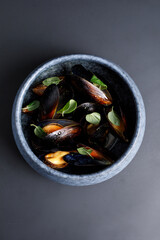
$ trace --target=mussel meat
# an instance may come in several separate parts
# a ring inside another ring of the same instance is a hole
[[[49,119],[53,118],[56,112],[57,107],[59,102],[59,91],[57,85],[53,84],[49,86],[48,86],[44,92],[44,93],[41,98],[40,115],[40,119],[42,120]]]
[[[48,124],[42,128],[47,134],[49,134],[62,128],[63,128],[63,126],[57,123],[51,123],[49,124]]]
[[[67,166],[68,164],[63,158],[65,155],[70,154],[69,152],[65,151],[57,151],[57,152],[46,154],[48,155],[45,155],[44,159],[44,163],[50,167],[53,168],[63,168]]]
[[[90,100],[105,106],[112,104],[112,100],[107,97],[104,92],[97,87],[95,86],[90,82],[83,78],[76,76],[72,75],[71,77],[70,75],[70,79],[72,83],[74,88],[80,93],[85,96],[87,96],[91,99]]]
[[[39,126],[43,128],[43,127],[48,125],[49,124],[58,124],[63,126],[63,127],[71,125],[77,125],[78,123],[72,120],[66,119],[62,118],[64,119],[47,119],[39,122],[38,125]]]

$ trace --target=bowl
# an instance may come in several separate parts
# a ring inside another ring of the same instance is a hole
[[[131,78],[122,68],[111,62],[102,58],[89,55],[78,54],[74,55],[63,56],[49,61],[43,64],[33,71],[25,80],[18,91],[13,105],[12,114],[12,128],[15,141],[20,152],[29,165],[40,174],[54,181],[68,185],[80,186],[96,184],[109,179],[120,172],[131,162],[138,150],[142,142],[145,129],[145,110],[141,94],[134,82]],[[88,69],[102,77],[103,80],[107,79],[107,83],[117,94],[126,112],[127,120],[130,130],[130,137],[131,141],[128,144],[117,142],[114,147],[114,153],[117,157],[117,161],[107,168],[97,171],[82,173],[65,172],[50,168],[41,161],[33,152],[29,142],[29,137],[27,129],[30,119],[27,115],[21,113],[21,109],[25,102],[29,102],[33,94],[30,90],[32,86],[46,78],[56,75],[61,75],[70,73],[71,67],[76,64],[81,64]]]

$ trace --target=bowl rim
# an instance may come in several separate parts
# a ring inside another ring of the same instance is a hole
[[[86,185],[90,185],[104,181],[111,178],[117,174],[121,171],[129,164],[136,154],[142,142],[144,134],[145,128],[146,119],[145,114],[145,109],[142,97],[136,85],[130,76],[120,67],[114,63],[103,58],[91,55],[81,54],[73,54],[51,59],[52,60],[47,61],[39,66],[29,74],[21,85],[17,93],[13,104],[12,113],[12,129],[15,141],[20,152],[24,158],[38,173],[51,179],[58,182],[69,185],[74,185],[79,186]],[[39,159],[32,151],[27,142],[24,136],[21,124],[21,108],[23,103],[23,99],[26,92],[30,86],[39,75],[40,73],[54,65],[61,64],[65,62],[78,59],[81,60],[91,61],[100,64],[109,68],[113,70],[118,73],[129,87],[133,95],[135,103],[137,114],[137,121],[134,134],[132,139],[128,148],[116,162],[106,169],[99,171],[95,173],[79,175],[73,174],[64,173],[56,170],[49,167],[41,161]]]

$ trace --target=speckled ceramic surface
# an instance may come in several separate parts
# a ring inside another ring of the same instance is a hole
[[[132,160],[140,147],[143,138],[145,127],[145,111],[143,101],[140,93],[135,84],[128,74],[118,66],[108,61],[98,57],[87,55],[69,55],[49,61],[39,67],[29,75],[22,85],[17,93],[13,106],[12,115],[12,127],[15,140],[19,150],[24,158],[30,165],[35,170],[42,175],[60,183],[77,186],[90,185],[104,181],[114,176],[124,169]],[[31,117],[21,114],[21,109],[24,104],[34,97],[30,90],[34,84],[39,82],[48,77],[55,75],[63,75],[69,73],[73,65],[81,64],[88,69],[102,77],[104,82],[106,81],[117,94],[124,109],[127,114],[127,120],[130,126],[130,136],[131,140],[129,145],[119,142],[116,143],[112,151],[117,160],[114,164],[107,168],[99,171],[98,172],[73,174],[72,172],[65,172],[52,169],[47,166],[41,161],[38,158],[33,152],[29,143],[29,137],[27,129]]]

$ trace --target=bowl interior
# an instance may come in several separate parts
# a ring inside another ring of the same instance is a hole
[[[133,94],[127,81],[117,72],[113,68],[108,65],[97,62],[90,60],[80,59],[71,60],[63,61],[57,64],[48,65],[42,70],[44,71],[38,72],[35,76],[34,81],[29,85],[23,100],[23,106],[24,106],[32,101],[37,98],[32,92],[32,87],[36,84],[49,77],[56,76],[65,75],[70,73],[72,66],[77,64],[81,64],[87,69],[91,71],[101,78],[103,82],[107,84],[109,90],[113,96],[118,99],[120,105],[125,113],[127,123],[128,133],[128,137],[131,141],[133,137],[134,133],[136,129],[137,119],[137,111],[136,102]],[[110,151],[113,157],[117,160],[126,152],[130,145],[130,143],[125,143],[124,141],[118,140]],[[30,132],[29,127],[32,119],[32,115],[21,114],[21,120],[23,132],[26,139],[33,152],[34,150],[31,145],[30,136]],[[70,174],[87,174],[94,173],[100,171],[104,169],[104,167],[93,167],[91,168],[78,168],[76,169],[68,168],[57,170],[58,171],[66,172]]]

